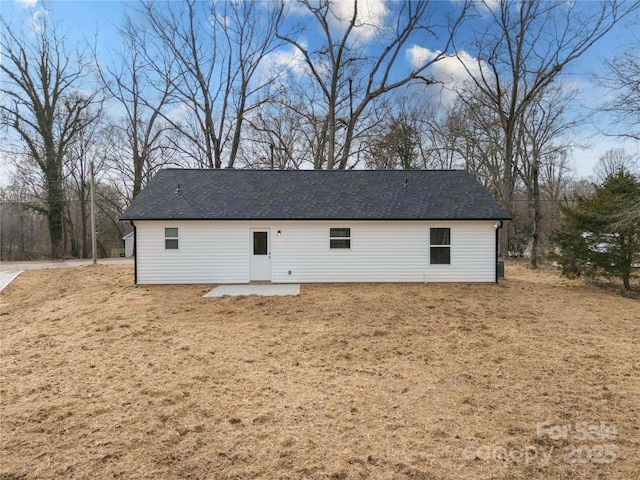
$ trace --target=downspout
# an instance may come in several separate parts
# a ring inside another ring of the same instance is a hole
[[[131,224],[133,228],[134,240],[133,252],[134,260],[134,285],[138,285],[137,278],[137,230],[134,221],[130,221]]]
[[[499,232],[502,227],[503,227],[503,223],[501,219],[496,223],[495,232],[495,283],[498,284],[498,268],[499,248]]]

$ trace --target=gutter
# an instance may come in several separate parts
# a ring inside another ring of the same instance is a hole
[[[497,284],[499,283],[498,276],[498,268],[499,248],[499,232],[500,230],[503,226],[503,222],[502,220],[498,220],[496,224],[495,233],[495,283]]]
[[[393,217],[385,218],[377,217],[367,218],[337,217],[240,217],[175,217],[149,217],[145,218],[141,217],[135,218],[120,217],[120,221],[129,221],[133,223],[134,220],[155,221],[345,221],[343,222],[351,221],[358,222],[362,221],[369,222],[373,221],[410,222],[423,222],[427,221],[434,222],[483,221],[489,221],[496,220],[505,221],[512,220],[512,217],[492,217],[488,218],[472,217],[450,218],[409,218]]]
[[[134,240],[133,254],[134,258],[134,285],[138,285],[137,279],[138,277],[137,272],[138,274],[137,261],[137,230],[133,220],[130,221],[130,222],[133,228]]]

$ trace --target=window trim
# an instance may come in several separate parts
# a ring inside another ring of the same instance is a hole
[[[452,247],[451,227],[429,227],[429,266],[452,266],[452,259],[451,255]],[[435,244],[431,243],[432,237],[432,229],[444,229],[448,230],[448,236],[449,244]],[[433,248],[449,248],[449,259],[448,263],[434,263],[433,258]]]
[[[164,251],[180,250],[179,231],[179,227],[164,227]],[[172,241],[171,242],[175,241],[175,248],[171,247],[168,247],[168,242]],[[175,236],[168,234],[167,230],[175,230]]]
[[[337,250],[335,251],[344,250],[351,250],[352,240],[351,227],[329,227],[329,250]],[[332,235],[332,230],[346,230],[349,236],[340,236]],[[346,241],[348,246],[332,246],[333,241]]]

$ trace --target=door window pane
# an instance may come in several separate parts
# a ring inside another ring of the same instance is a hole
[[[253,232],[253,255],[267,255],[268,246],[267,243],[268,243],[267,236],[268,236],[267,232]]]

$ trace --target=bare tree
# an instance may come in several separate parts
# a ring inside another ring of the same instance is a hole
[[[604,110],[613,115],[614,120],[605,131],[607,134],[630,139],[640,142],[640,55],[637,49],[631,48],[620,56],[607,61],[608,73],[603,77],[602,85],[613,93],[613,100],[604,105]],[[595,169],[597,177],[602,181],[608,176],[618,171],[624,171],[638,174],[638,160],[629,155],[621,149],[615,149],[605,153],[599,160]],[[621,218],[620,223],[640,222],[640,201],[626,212],[620,212]],[[629,43],[629,45],[637,44],[640,40],[636,34],[635,40]]]
[[[293,93],[282,97],[283,114],[298,119],[301,125],[302,139],[301,149],[307,153],[308,158],[312,159],[313,169],[323,169],[327,161],[328,155],[328,138],[329,124],[322,99],[323,93],[316,85],[303,84],[293,84]]]
[[[569,156],[570,150],[560,151],[554,160],[542,163],[541,168],[541,177],[543,180],[541,186],[542,195],[550,202],[555,203],[561,201],[568,188],[573,177],[573,171],[569,164]]]
[[[0,261],[32,260],[42,258],[42,253],[50,249],[46,224],[40,211],[37,207],[40,203],[39,199],[32,194],[32,190],[27,178],[15,175],[8,185],[0,188]]]
[[[64,187],[63,163],[69,144],[87,124],[93,121],[94,117],[86,114],[96,99],[98,93],[80,94],[80,90],[88,76],[90,62],[83,53],[68,47],[63,36],[59,35],[54,25],[49,23],[46,16],[41,16],[36,36],[25,35],[15,31],[3,20],[1,24],[2,32],[0,43],[3,55],[0,71],[7,78],[0,90],[4,98],[0,104],[0,125],[16,133],[20,140],[27,148],[29,159],[34,162],[42,175],[45,192],[44,212],[47,218],[51,243],[51,255],[56,258],[64,256],[63,223],[66,203]]]
[[[491,1],[483,0],[482,4],[489,17],[486,27],[476,32],[474,40],[466,46],[477,60],[477,66],[469,65],[462,49],[458,48],[458,57],[487,104],[498,116],[503,139],[501,155],[501,185],[499,199],[505,207],[510,208],[517,177],[519,160],[517,156],[518,126],[530,105],[557,77],[560,73],[592,47],[596,42],[609,32],[614,25],[640,5],[636,2],[620,2],[613,0],[598,2],[576,2],[568,4],[564,1],[510,0],[499,0],[498,5]],[[506,249],[506,229],[501,248]]]
[[[519,162],[516,164],[519,176],[527,191],[530,201],[530,207],[532,215],[531,228],[531,245],[530,264],[532,268],[538,268],[538,258],[541,235],[540,228],[543,213],[542,208],[542,193],[541,184],[544,180],[543,172],[553,172],[556,163],[561,163],[566,157],[566,152],[575,145],[571,135],[573,129],[580,124],[581,120],[575,117],[568,118],[567,114],[576,94],[561,85],[557,87],[551,86],[540,92],[534,102],[530,103],[518,127],[518,141],[517,145]]]
[[[170,156],[169,144],[165,136],[166,126],[162,116],[174,88],[167,78],[156,73],[150,68],[142,52],[145,45],[144,38],[131,17],[125,16],[123,25],[120,29],[120,34],[124,41],[124,48],[117,55],[111,65],[96,60],[97,70],[110,101],[117,103],[124,112],[123,118],[114,120],[112,124],[113,139],[118,142],[120,150],[114,164],[115,169],[131,182],[130,200],[136,197],[150,177],[165,163]],[[171,62],[164,68],[171,70]]]
[[[243,164],[248,165],[260,165],[264,168],[301,168],[308,165],[321,170],[326,162],[327,136],[328,125],[319,100],[319,92],[311,86],[299,84],[295,82],[278,82],[277,93],[270,101],[247,117],[249,127],[247,139],[254,147],[243,149]],[[256,156],[252,159],[247,158],[247,154],[252,151]]]
[[[500,126],[499,117],[491,107],[484,102],[481,93],[470,90],[465,98],[460,97],[452,107],[447,111],[441,133],[449,135],[453,142],[452,147],[461,158],[465,169],[469,171],[496,198],[500,198],[502,183],[502,171],[501,148],[504,142],[503,137],[504,133]]]
[[[276,100],[264,105],[247,116],[246,121],[249,129],[244,143],[240,149],[239,159],[242,164],[248,168],[287,169],[299,169],[303,164],[307,163],[312,156],[305,146],[305,138],[304,123],[300,121],[300,117],[285,106],[291,102],[284,87],[283,87]]]
[[[322,35],[322,43],[316,47],[308,46],[298,38],[278,32],[278,37],[294,47],[303,56],[310,84],[321,93],[319,100],[323,108],[322,115],[313,117],[321,119],[321,130],[324,136],[320,143],[326,146],[325,162],[315,168],[342,169],[347,167],[353,151],[353,143],[358,131],[358,126],[366,112],[378,98],[417,79],[429,83],[434,81],[425,75],[428,67],[443,58],[467,9],[467,3],[460,4],[454,19],[448,21],[449,33],[441,43],[441,48],[431,56],[425,56],[418,66],[399,76],[391,75],[409,40],[421,35],[435,37],[434,23],[428,1],[415,2],[405,1],[394,5],[392,26],[388,27],[367,17],[361,10],[362,4],[356,0],[353,3],[353,10],[347,18],[339,12],[335,4],[327,0],[316,2],[308,0],[299,0],[298,4],[307,12]],[[375,43],[375,48],[365,48],[364,36]],[[280,25],[286,13],[282,10]]]
[[[421,116],[419,117],[420,145],[419,144],[422,168],[430,169],[450,169],[464,167],[468,156],[465,146],[465,142],[461,141],[461,136],[465,131],[460,124],[464,121],[459,111],[452,108],[445,110],[435,105],[420,105]]]
[[[398,97],[391,100],[391,105],[377,111],[375,115],[381,119],[378,126],[371,129],[364,144],[365,160],[366,167],[372,169],[399,169],[408,170],[422,168],[425,163],[421,155],[422,151],[421,121],[422,111],[416,103],[411,101],[406,97]]]
[[[245,116],[268,98],[268,89],[275,77],[260,77],[259,70],[262,60],[280,44],[275,39],[275,23],[279,12],[266,4],[254,1],[240,2],[200,2],[193,0],[179,3],[169,2],[164,3],[146,0],[142,3],[142,12],[147,22],[148,32],[143,36],[144,44],[139,47],[149,65],[171,87],[172,111],[162,114],[164,118],[179,135],[173,143],[180,154],[192,158],[199,167],[222,168],[224,154],[228,153],[226,165],[233,168],[240,144]]]
[[[621,172],[633,174],[640,174],[640,166],[637,159],[632,155],[627,153],[624,148],[615,148],[607,151],[600,157],[594,168],[594,172],[599,183],[603,183],[609,176],[613,176]]]
[[[230,60],[228,82],[231,86],[231,99],[233,103],[233,112],[231,142],[227,165],[233,167],[237,156],[246,115],[261,108],[270,98],[269,88],[280,78],[281,72],[273,70],[269,71],[263,78],[257,78],[263,59],[281,46],[282,42],[276,38],[277,24],[280,12],[277,8],[271,8],[267,6],[267,10],[260,8],[265,5],[253,0],[242,2],[223,2],[219,11],[213,3],[212,16],[219,29],[223,32],[228,56]]]
[[[604,110],[613,116],[613,120],[605,130],[606,134],[640,141],[640,87],[640,55],[637,46],[640,42],[640,36],[636,35],[634,39],[628,43],[629,47],[625,53],[605,62],[608,71],[601,79],[601,85],[612,93],[612,100],[602,106]],[[640,22],[635,22],[640,25]]]
[[[100,154],[101,146],[112,141],[111,136],[105,136],[100,114],[87,109],[84,115],[89,117],[100,116],[93,121],[86,124],[70,142],[65,155],[63,168],[65,176],[66,193],[68,199],[65,218],[65,236],[70,244],[72,256],[78,256],[82,258],[89,258],[91,245],[90,216],[91,170],[93,164],[94,172],[99,173],[106,167],[105,162],[106,158]]]
[[[202,16],[198,3],[193,0],[182,3],[164,3],[148,1],[142,3],[141,12],[148,23],[141,28],[145,29],[139,38],[144,42],[137,47],[150,68],[163,79],[163,83],[170,85],[173,93],[174,110],[162,116],[181,137],[174,145],[180,153],[194,159],[197,165],[212,168],[221,166],[222,132],[226,111],[221,112],[220,122],[216,123],[214,102],[220,94],[225,98],[224,74],[220,73],[220,81],[215,81],[217,63],[220,62],[217,53],[218,36],[217,29],[203,29],[200,23]]]

